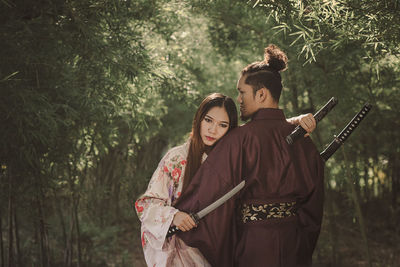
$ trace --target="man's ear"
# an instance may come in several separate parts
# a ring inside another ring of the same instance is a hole
[[[268,90],[264,87],[260,89],[256,92],[257,94],[257,99],[259,103],[262,103],[266,101],[268,97]]]

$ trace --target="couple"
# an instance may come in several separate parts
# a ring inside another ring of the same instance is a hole
[[[146,261],[149,266],[310,266],[312,255],[319,233],[322,216],[323,188],[323,164],[318,152],[310,139],[305,138],[290,146],[286,143],[285,138],[294,128],[294,124],[299,124],[309,132],[315,128],[315,122],[310,114],[286,120],[282,110],[277,108],[282,88],[280,72],[287,67],[287,57],[278,47],[271,45],[266,48],[264,61],[252,63],[243,69],[237,85],[241,119],[251,121],[237,128],[237,115],[235,105],[231,98],[218,94],[213,94],[206,97],[200,105],[194,117],[191,136],[188,142],[172,149],[164,156],[151,179],[147,191],[135,202],[135,207],[142,224],[141,239]],[[243,180],[247,181],[245,187],[236,195],[202,219],[197,227],[188,214],[198,212],[238,184]],[[166,239],[167,231],[172,224],[184,231]]]

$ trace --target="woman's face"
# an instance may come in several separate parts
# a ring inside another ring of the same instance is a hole
[[[201,123],[200,128],[200,133],[202,140],[205,145],[210,146],[214,145],[218,140],[226,134],[229,128],[229,118],[227,113],[224,107],[212,107],[207,113]]]

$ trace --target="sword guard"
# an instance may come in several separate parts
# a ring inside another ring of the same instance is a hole
[[[190,216],[194,221],[197,226],[198,224],[200,219],[197,214],[190,213],[189,216],[190,214]]]

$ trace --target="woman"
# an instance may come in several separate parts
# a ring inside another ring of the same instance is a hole
[[[160,162],[149,183],[147,190],[135,203],[136,212],[142,224],[141,231],[141,237],[146,263],[150,266],[210,266],[198,249],[187,246],[182,240],[175,236],[166,239],[167,231],[171,225],[176,225],[181,231],[188,231],[196,225],[188,214],[175,209],[172,205],[185,189],[207,155],[215,144],[228,132],[237,126],[238,122],[237,111],[234,102],[231,98],[218,93],[214,93],[206,97],[199,106],[193,121],[191,134],[189,141],[168,151]],[[313,119],[311,114],[290,119],[291,123],[299,123],[310,132],[315,128],[315,124],[311,123],[311,128],[307,127]]]

